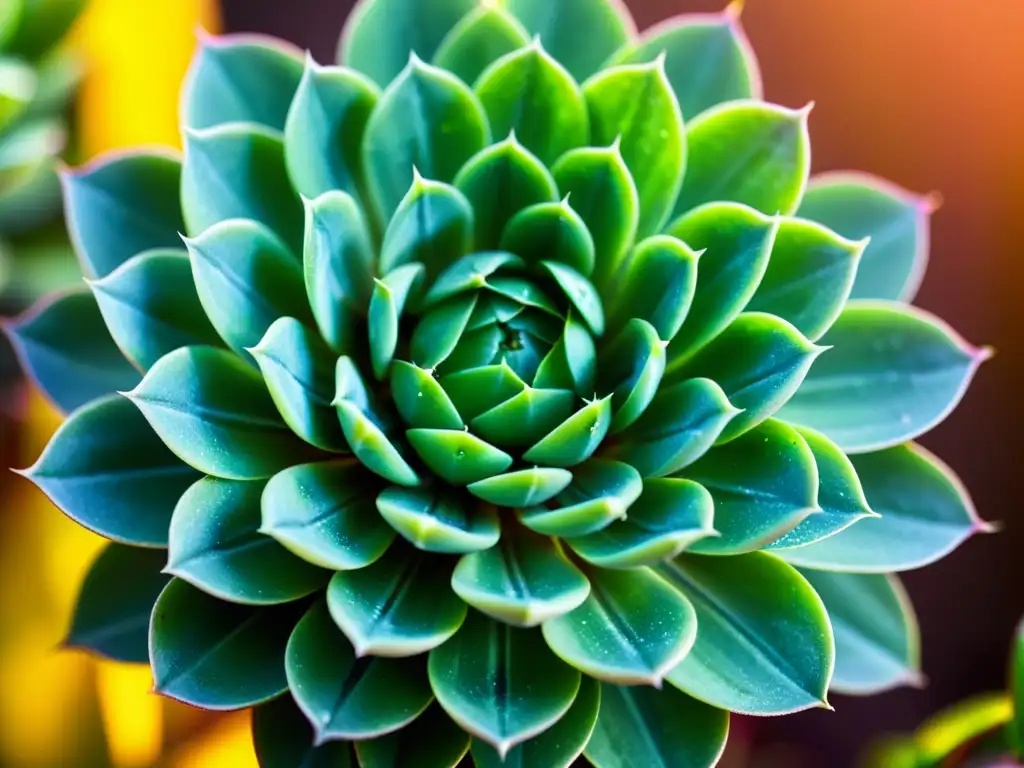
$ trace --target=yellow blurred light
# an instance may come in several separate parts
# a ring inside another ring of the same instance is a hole
[[[259,768],[251,742],[251,716],[244,712],[227,716],[215,725],[202,740],[190,744],[180,751],[168,764],[168,768]]]
[[[162,700],[152,692],[152,675],[148,666],[98,662],[97,687],[100,699],[100,709],[108,739],[112,764],[118,768],[145,768],[153,764],[159,756],[163,740],[163,721]]]

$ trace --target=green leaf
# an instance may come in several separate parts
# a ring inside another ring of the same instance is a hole
[[[137,151],[109,154],[79,169],[66,171],[62,175],[65,213],[71,238],[85,274],[91,277],[104,277],[134,255],[150,249],[181,247],[179,233],[184,231],[179,192],[182,174],[182,165],[179,155]]]
[[[446,299],[465,293],[475,291],[487,286],[487,279],[496,273],[503,267],[519,265],[518,258],[513,254],[500,251],[486,251],[464,256],[453,262],[438,276],[423,299],[423,308],[431,308]]]
[[[529,35],[519,22],[500,6],[486,5],[481,4],[466,14],[445,36],[433,57],[433,64],[452,73],[469,85],[473,85],[484,70],[495,61],[529,43]]]
[[[463,193],[475,212],[475,246],[479,251],[495,248],[499,245],[503,231],[512,218],[522,210],[536,204],[558,202],[558,189],[554,179],[540,160],[520,144],[514,133],[505,140],[487,147],[468,160],[459,172],[453,184]]]
[[[254,221],[236,219],[215,223],[195,239],[185,239],[191,261],[196,290],[203,309],[220,336],[235,352],[246,359],[278,318],[289,316],[305,320],[310,317],[302,282],[301,268],[282,241],[264,226]]]
[[[601,374],[600,387],[602,391],[612,391],[612,406],[614,415],[611,427],[613,433],[621,432],[640,418],[655,396],[665,371],[665,343],[660,340],[654,327],[644,319],[635,318],[630,320],[609,346],[604,349],[600,362]]]
[[[484,107],[494,135],[503,136],[513,132],[522,145],[548,167],[566,152],[586,144],[589,136],[587,109],[581,90],[573,78],[543,47],[540,39],[535,37],[533,42],[500,58],[485,70],[476,82],[474,90]]]
[[[636,34],[634,22],[624,5],[613,0],[563,0],[553,3],[543,0],[508,0],[507,5],[510,12],[519,19],[531,35],[539,35],[542,43],[569,71],[578,82],[598,71],[609,57]],[[586,39],[587,45],[580,45],[580,39]]]
[[[259,366],[271,396],[284,421],[297,435],[310,444],[323,450],[340,452],[347,449],[336,413],[331,406],[334,389],[334,359],[329,349],[318,335],[294,318],[282,317],[274,322],[258,345],[250,350]]]
[[[523,461],[557,467],[573,467],[590,458],[601,444],[607,434],[612,421],[611,395],[604,398],[588,401],[586,405],[532,446],[522,456]]]
[[[414,53],[400,75],[387,87],[372,114],[366,127],[363,144],[364,165],[370,192],[380,221],[387,222],[400,204],[414,179],[413,167],[428,178],[447,183],[452,181],[466,162],[490,143],[490,131],[483,108],[471,90],[452,74],[425,63]],[[395,30],[388,26],[387,38],[395,39]],[[442,16],[442,9],[432,7],[430,12]],[[415,10],[404,11],[407,22]]]
[[[1010,693],[1013,698],[1013,706],[1014,716],[1013,721],[1009,726],[1016,749],[1017,756],[1020,757],[1024,748],[1024,621],[1018,625],[1015,635],[1014,644],[1011,655],[1011,662],[1009,686]]]
[[[801,567],[852,572],[882,573],[915,569],[931,563],[945,556],[974,533],[992,531],[991,526],[979,519],[967,491],[952,471],[934,456],[916,444],[906,444],[874,453],[851,456],[853,466],[862,484],[868,504],[881,517],[865,519],[822,541],[777,553],[784,559]]]
[[[979,365],[992,355],[991,348],[973,348],[942,321],[927,312],[898,303],[857,301],[850,303],[820,343],[833,347],[815,366],[779,414],[786,421],[819,430],[849,454],[879,450],[911,440],[935,427],[954,409],[966,391]]]
[[[283,422],[258,372],[229,352],[209,347],[186,347],[167,354],[148,372],[142,382],[127,395],[143,414],[162,441],[180,458],[203,473],[228,479],[262,479],[313,456],[313,449],[301,441]]]
[[[920,670],[920,641],[918,628],[912,605],[901,584],[894,576],[877,574],[830,573],[823,571],[806,570],[801,572],[822,600],[828,613],[835,636],[836,651],[835,670],[830,689],[837,692],[858,695],[874,694],[904,685],[922,686],[923,682]]]
[[[376,512],[375,500],[379,485],[363,466],[356,460],[338,460],[293,466],[273,476],[264,490],[261,501],[262,521],[260,532],[272,537],[302,559],[324,568],[341,571],[366,567],[382,556],[395,537],[395,532]]]
[[[581,557],[593,564],[603,568],[622,568],[629,569],[655,564],[673,557],[698,540],[718,534],[712,527],[714,508],[712,497],[704,487],[693,481],[678,478],[646,479],[642,494],[630,511],[627,518],[585,536],[566,539],[569,546]]]
[[[77,598],[71,623],[64,645],[70,648],[82,648],[114,661],[138,664],[149,663],[148,632],[153,606],[171,577],[161,572],[166,562],[166,552],[109,543],[100,552],[85,575]]]
[[[198,50],[194,56],[184,83],[181,104],[181,125],[191,129],[203,129],[227,123],[254,123],[276,130],[284,129],[286,116],[302,75],[303,67],[300,53],[293,46],[272,38],[252,35],[229,35],[218,37],[202,33]]]
[[[463,418],[470,420],[525,389],[526,385],[515,373],[504,359],[500,364],[478,367],[443,376],[438,380]]]
[[[452,590],[450,583],[454,560],[417,551],[401,542],[395,542],[384,556],[365,568],[335,573],[327,590],[328,607],[335,622],[349,639],[357,656],[402,657],[422,654],[443,643],[455,633],[466,617],[466,606]]]
[[[536,442],[573,415],[577,397],[572,391],[561,389],[539,389],[528,386],[509,399],[474,418],[470,425],[473,432],[489,442],[508,448],[525,448]]]
[[[540,203],[523,209],[510,220],[503,231],[500,243],[501,250],[514,253],[529,264],[565,265],[584,277],[590,275],[594,267],[595,243],[584,221],[572,207],[567,197],[558,203]]]
[[[694,377],[708,378],[719,384],[729,401],[743,411],[732,418],[718,439],[719,444],[725,443],[748,431],[776,413],[796,392],[819,356],[830,348],[811,343],[795,328],[786,321],[773,315],[757,312],[743,312],[720,334],[691,359],[673,372],[670,380]]]
[[[851,240],[870,239],[860,261],[851,295],[852,299],[878,299],[911,302],[923,278],[928,258],[931,215],[939,203],[935,196],[917,196],[885,180],[864,173],[835,172],[812,177],[798,212],[801,217],[819,222]]]
[[[339,67],[321,67],[307,54],[303,73],[283,127],[286,167],[295,190],[310,200],[332,190],[342,191],[354,197],[366,199],[365,179],[362,158],[362,140],[367,123],[381,93],[373,82],[354,71]]]
[[[381,279],[375,279],[367,320],[371,362],[376,379],[382,380],[386,377],[398,346],[401,317],[407,302],[417,297],[410,296],[415,292],[418,296],[425,269],[421,263],[409,263],[397,268]]]
[[[376,504],[379,512],[395,530],[419,549],[427,551],[458,554],[486,549],[494,545],[500,537],[500,527],[494,506],[448,492],[442,486],[430,490],[407,489],[390,486],[378,496]]]
[[[716,707],[751,715],[781,715],[818,706],[828,707],[824,697],[833,671],[834,643],[828,616],[820,599],[804,578],[794,569],[770,554],[753,553],[727,558],[683,554],[658,569],[693,602],[700,630],[692,651],[667,676],[668,681],[685,692]]]
[[[490,549],[465,555],[460,560],[451,579],[451,587],[461,599],[478,610],[505,623],[526,627],[535,626],[574,609],[586,599],[590,588],[587,579],[565,556],[554,539],[540,535],[520,526],[515,526],[504,531],[498,543]]]
[[[130,258],[104,278],[89,282],[106,325],[118,346],[131,361],[143,370],[148,370],[164,355],[180,347],[198,345],[220,345],[220,338],[207,317],[198,297],[188,253],[180,249],[159,249],[146,251]]]
[[[11,126],[15,126],[34,97],[37,87],[37,77],[34,69],[27,63],[4,55],[0,60],[0,132]],[[7,3],[1,13],[9,13]],[[0,17],[0,26],[7,23]],[[0,34],[4,34],[1,27]]]
[[[735,203],[712,203],[689,212],[671,224],[667,232],[701,253],[697,268],[697,284],[692,304],[683,324],[668,349],[669,373],[681,365],[728,326],[745,307],[754,294],[767,268],[779,227],[779,219],[766,217],[751,208]]]
[[[16,6],[21,6],[19,14],[19,22],[15,28],[11,30],[11,36],[4,40],[6,51],[26,59],[36,59],[44,55],[70,31],[85,7],[85,0],[16,0]]]
[[[725,102],[688,122],[686,137],[689,159],[685,182],[675,206],[675,214],[685,213],[705,203],[717,201],[733,201],[747,205],[767,215],[790,215],[797,210],[808,180],[810,161],[810,143],[807,126],[810,106],[796,110],[756,100]]]
[[[266,483],[225,480],[208,477],[198,481],[184,493],[176,506],[170,524],[167,572],[220,599],[235,603],[265,605],[289,602],[310,594],[326,585],[331,574],[298,558],[275,540],[261,532],[261,497]]]
[[[548,768],[570,768],[582,753],[595,727],[601,699],[601,685],[593,678],[583,677],[577,695],[570,709],[551,727],[539,735],[515,747],[503,758],[491,746],[480,740],[474,740],[472,744],[472,756],[478,768],[529,768],[542,765]]]
[[[288,685],[299,706],[314,727],[317,745],[332,740],[354,740],[374,738],[400,729],[412,721],[426,709],[432,698],[422,660],[417,658],[399,659],[358,657],[332,619],[324,600],[315,603],[299,622],[288,641],[285,662]]]
[[[303,607],[302,602],[269,607],[247,606],[224,602],[208,595],[182,580],[174,578],[159,596],[153,611],[149,639],[150,654],[156,691],[175,700],[208,710],[233,710],[260,704],[282,694],[288,687],[285,671],[285,647]]]
[[[563,491],[571,482],[572,474],[564,469],[536,467],[529,468],[490,477],[470,484],[467,488],[474,495],[497,506],[508,507],[525,507],[544,503]]]
[[[429,653],[428,670],[431,686],[440,705],[462,728],[495,747],[502,758],[511,748],[546,730],[568,711],[580,686],[580,673],[558,659],[545,643],[539,630],[515,628],[471,611],[462,626],[452,639]]]
[[[585,749],[584,755],[596,768],[647,768],[652,765],[667,768],[704,768],[715,765],[724,752],[729,728],[729,712],[709,706],[674,689],[656,690],[646,687],[630,687],[602,684],[600,709],[593,733]]]
[[[598,145],[616,142],[620,147],[622,156],[636,185],[639,203],[639,220],[637,236],[642,238],[660,231],[670,215],[681,188],[687,163],[687,134],[683,126],[683,116],[665,72],[663,57],[651,63],[623,65],[603,70],[583,84],[583,91],[589,111],[592,143]]]
[[[696,378],[660,389],[640,419],[622,435],[622,440],[612,450],[613,455],[631,465],[645,477],[663,477],[677,472],[700,458],[713,446],[731,420],[741,412],[731,404],[719,385],[710,379]]]
[[[211,128],[199,130],[186,129],[184,134],[185,156],[181,174],[181,206],[189,235],[197,236],[214,224],[231,219],[250,219],[264,224],[287,244],[294,253],[301,253],[303,225],[301,201],[290,185],[285,164],[283,140],[278,132],[253,124],[230,123]]]
[[[807,443],[795,429],[777,420],[768,420],[735,440],[715,448],[681,472],[686,478],[697,481],[709,491],[714,503],[714,526],[721,536],[700,540],[691,546],[692,551],[708,554],[738,554],[763,548],[783,536],[810,515],[822,513],[818,504],[819,476],[814,456]]]
[[[546,505],[524,509],[518,512],[523,524],[535,531],[548,535],[563,537],[582,536],[604,528],[614,520],[624,518],[629,508],[641,494],[643,486],[640,476],[631,465],[604,459],[591,459],[573,468],[573,481],[569,487]]]
[[[252,721],[252,739],[255,752],[260,768],[349,768],[353,767],[350,744],[343,742],[331,742],[315,746],[312,726],[289,694],[285,695],[253,709]]]
[[[512,457],[472,434],[459,430],[425,429],[410,429],[406,434],[411,445],[427,466],[435,473],[453,485],[466,485],[503,472],[513,464]]]
[[[0,326],[8,337],[23,369],[53,404],[66,414],[99,397],[130,388],[139,382],[139,372],[124,358],[107,329],[95,298],[88,290],[74,289],[46,296],[15,320]]]
[[[600,296],[590,281],[573,268],[557,261],[540,261],[540,266],[548,272],[562,290],[576,311],[581,316],[592,333],[599,336],[605,332],[605,318]],[[566,320],[567,326],[566,336],[569,336],[569,328],[572,323],[571,317]],[[567,344],[567,348],[581,346],[578,344]]]
[[[359,741],[354,744],[361,768],[457,768],[470,746],[470,736],[448,717],[439,705],[433,704],[410,724],[398,732],[376,739]]]
[[[395,361],[391,371],[390,382],[392,396],[397,410],[406,424],[416,428],[441,429],[461,429],[464,425],[459,413],[442,386],[429,371],[403,361]]]
[[[436,0],[428,6],[414,0],[360,0],[349,15],[344,28],[339,49],[339,61],[367,75],[382,87],[386,86],[402,72],[412,52],[422,59],[431,60],[449,31],[465,16],[476,8],[478,0]],[[395,25],[395,19],[402,19],[402,24]]]

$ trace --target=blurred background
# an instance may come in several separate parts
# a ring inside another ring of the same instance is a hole
[[[993,344],[997,351],[951,418],[922,441],[955,468],[971,490],[981,516],[1004,525],[998,535],[975,538],[942,562],[904,578],[920,617],[927,688],[901,690],[868,699],[833,697],[834,712],[816,711],[785,718],[737,722],[728,768],[805,768],[853,766],[862,747],[885,732],[910,730],[938,709],[971,694],[1003,687],[1008,645],[1024,606],[1024,520],[1020,492],[1024,411],[1017,400],[1024,378],[1024,332],[1021,328],[1024,222],[1024,2],[1013,0],[747,0],[742,19],[762,65],[766,98],[793,108],[815,100],[811,121],[814,171],[858,169],[884,176],[918,193],[939,192],[945,202],[933,220],[930,270],[916,303],[943,316],[973,344]],[[254,768],[246,717],[211,717],[149,696],[148,671],[101,663],[58,648],[81,575],[100,541],[61,516],[28,484],[6,474],[0,487],[0,766],[35,768],[66,766]],[[321,64],[333,61],[337,38],[353,0],[89,0],[68,41],[85,63],[83,86],[72,112],[73,158],[77,163],[107,149],[141,143],[179,144],[176,123],[177,92],[200,24],[213,31],[254,31],[277,35],[311,51]],[[22,393],[7,399],[0,453],[7,466],[25,466],[37,455],[58,419],[38,398]],[[724,0],[625,0],[642,29],[677,12],[721,10]]]

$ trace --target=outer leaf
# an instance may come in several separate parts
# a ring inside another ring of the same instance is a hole
[[[166,553],[158,550],[146,550],[110,542],[93,562],[82,583],[64,646],[85,649],[115,661],[140,664],[149,662],[147,634],[154,604],[170,577],[161,572],[166,560]]]
[[[809,107],[795,110],[755,100],[727,102],[705,112],[688,123],[686,138],[690,160],[684,186],[675,207],[675,214],[684,213],[704,203],[723,200],[743,203],[768,215],[794,213],[798,207],[808,180],[810,161],[810,144],[807,126]]]
[[[199,50],[193,59],[183,87],[181,106],[181,125],[193,129],[203,129],[226,123],[249,122],[280,130],[284,129],[286,116],[302,74],[302,59],[298,50],[282,41],[267,37],[252,35],[233,35],[214,37],[203,34],[200,38]]]
[[[824,602],[835,634],[836,652],[835,672],[830,688],[838,692],[863,695],[877,693],[906,684],[921,686],[919,630],[912,606],[900,582],[893,576],[874,574],[833,573],[807,570],[801,572]]]
[[[25,476],[40,487],[57,506],[75,521],[109,539],[139,546],[166,546],[171,515],[178,498],[200,476],[195,470],[179,461],[163,444],[138,410],[125,398],[115,395],[97,400],[75,412],[57,430],[35,465],[24,471]]]
[[[355,747],[361,768],[456,768],[470,747],[470,736],[448,717],[439,705],[433,704],[409,725],[395,733],[375,739],[356,742]]]
[[[272,537],[301,558],[315,565],[338,571],[361,568],[369,565],[383,555],[395,536],[394,530],[375,513],[376,484],[373,476],[354,459],[293,466],[274,476],[266,486],[261,500],[262,518],[261,532]]]
[[[374,738],[402,728],[423,712],[432,700],[422,659],[389,659],[357,656],[331,618],[325,602],[321,600],[314,604],[297,625],[288,642],[285,660],[288,684],[299,706],[314,727],[317,745],[332,740],[352,740]]]
[[[958,404],[980,364],[992,355],[991,348],[972,348],[947,325],[929,313],[900,304],[880,302],[850,302],[821,343],[834,347],[814,368],[780,413],[782,419],[820,431],[850,454],[883,449],[917,437],[941,422]]]
[[[778,553],[787,560],[802,567],[853,572],[881,573],[914,569],[940,559],[974,533],[991,531],[991,527],[979,519],[965,488],[951,470],[920,446],[909,444],[870,454],[856,455],[851,458],[869,504],[881,517],[862,520],[839,533],[820,542]]]
[[[243,606],[217,600],[179,579],[172,579],[158,599],[153,612],[149,638],[150,657],[156,689],[159,693],[190,705],[213,710],[234,710],[265,702],[284,692],[288,686],[284,668],[285,648],[288,638],[301,612],[301,604],[266,607]]]
[[[601,529],[617,519],[625,517],[629,507],[641,494],[643,485],[640,476],[634,468],[624,463],[602,459],[591,459],[573,468],[573,483],[557,497],[546,505],[524,509],[518,514],[524,525],[540,533],[563,537],[581,536]]]
[[[466,83],[472,85],[486,68],[495,61],[529,43],[529,35],[519,22],[500,6],[485,5],[481,4],[466,14],[447,34],[441,42],[433,58],[435,65],[454,74]]]
[[[350,744],[344,742],[331,742],[318,746],[314,745],[314,732],[309,722],[290,695],[285,695],[254,709],[252,720],[252,741],[260,768],[352,768]]]
[[[594,268],[595,244],[592,236],[582,218],[570,205],[567,198],[558,203],[542,203],[523,209],[508,222],[501,236],[500,249],[516,254],[530,264],[545,264],[552,263],[568,266],[585,277],[590,275]]]
[[[657,688],[667,672],[676,666],[693,646],[697,633],[696,615],[688,599],[652,570],[641,567],[622,572],[587,567],[586,573],[591,585],[590,594],[580,607],[564,615],[549,620],[542,626],[544,638],[558,656],[590,676],[619,685],[652,685]]]
[[[542,732],[559,720],[569,709],[580,686],[580,673],[562,662],[550,651],[537,629],[519,629],[471,612],[454,638],[430,652],[428,666],[431,686],[441,706],[464,729],[495,747],[502,758],[512,747]]]
[[[466,485],[503,472],[513,464],[512,457],[470,433],[460,430],[414,429],[407,431],[409,441],[419,456],[430,469],[450,483],[456,485]]]
[[[499,523],[493,506],[474,501],[469,498],[446,493],[443,487],[428,491],[390,487],[379,495],[376,502],[378,510],[385,520],[405,538],[421,550],[457,554],[487,549],[496,543],[500,535]]]
[[[689,597],[696,610],[700,631],[691,653],[666,677],[674,686],[710,704],[739,713],[763,715],[784,714],[826,704],[824,697],[833,671],[834,643],[827,613],[820,599],[802,576],[791,567],[769,554],[754,553],[727,558],[683,554],[660,568],[661,573]]]
[[[656,690],[646,687],[630,687],[602,684],[600,710],[593,734],[585,749],[586,758],[598,768],[647,768],[652,765],[667,768],[704,768],[715,765],[725,749],[729,725],[729,712],[709,706],[674,689]]]

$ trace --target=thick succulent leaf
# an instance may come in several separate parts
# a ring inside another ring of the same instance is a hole
[[[458,554],[486,549],[494,545],[500,537],[500,527],[494,507],[447,491],[442,487],[426,490],[391,487],[384,490],[377,498],[376,505],[379,512],[395,530],[420,550]]]
[[[592,677],[619,685],[652,685],[659,688],[663,677],[691,650],[697,633],[697,624],[693,607],[685,596],[653,571],[643,567],[620,571],[586,567],[585,574],[590,583],[590,592],[585,601],[573,611],[546,621],[542,628],[545,641],[559,657]]]
[[[615,522],[599,531],[581,537],[569,538],[566,543],[581,557],[593,564],[603,568],[622,568],[629,569],[655,564],[673,557],[700,539],[717,535],[712,526],[714,507],[711,495],[704,487],[695,482],[679,478],[646,479],[641,497],[630,507],[627,519]]]
[[[539,36],[543,44],[568,71],[580,82],[599,70],[607,58],[636,35],[635,25],[625,5],[617,0],[564,0],[554,3],[543,0],[508,0],[507,7],[522,23],[530,34]],[[587,41],[587,45],[580,45],[581,38]]]
[[[577,398],[573,391],[562,389],[539,389],[528,386],[509,399],[474,418],[470,425],[473,432],[489,442],[505,447],[518,448],[529,447],[573,415]]]
[[[446,34],[433,57],[433,64],[454,74],[467,84],[472,85],[486,68],[500,58],[527,45],[529,41],[529,35],[522,25],[501,6],[480,3],[476,8],[469,12]]]
[[[564,555],[554,540],[518,526],[507,527],[498,543],[490,549],[465,555],[460,560],[451,578],[451,587],[460,598],[478,610],[505,623],[526,627],[534,626],[575,609],[586,599],[590,588],[587,579]]]
[[[214,224],[231,219],[250,219],[264,224],[284,241],[294,253],[301,253],[303,222],[301,201],[291,186],[286,169],[282,137],[278,132],[253,124],[232,123],[201,130],[185,129],[185,157],[181,172],[181,205],[188,233],[195,237]]]
[[[129,259],[105,277],[89,283],[106,324],[117,345],[134,364],[143,370],[148,370],[164,355],[180,347],[198,345],[220,345],[220,338],[206,315],[198,296],[187,251],[180,249],[157,249],[143,252]]]
[[[274,539],[261,533],[261,496],[267,483],[226,480],[208,477],[198,481],[186,491],[176,505],[170,525],[167,572],[220,599],[235,603],[266,605],[289,602],[308,595],[324,586],[331,574],[295,556]]]
[[[127,152],[107,155],[88,165],[62,174],[65,213],[71,238],[85,274],[91,277],[104,277],[132,256],[149,249],[180,247],[179,233],[185,230],[180,204],[181,160],[177,155],[148,152]]]
[[[920,671],[920,641],[918,628],[912,605],[901,584],[894,576],[881,574],[832,573],[805,569],[801,572],[823,601],[834,631],[836,648],[835,672],[829,689],[837,692],[860,695],[874,694],[907,684],[920,686],[923,682]]]
[[[666,344],[661,341],[655,328],[645,320],[634,317],[603,351],[599,366],[600,374],[599,383],[601,391],[611,391],[613,416],[611,427],[613,433],[620,432],[636,421],[653,400],[663,376],[666,363],[665,350]]]
[[[390,383],[392,396],[397,410],[405,423],[415,428],[440,429],[461,429],[464,425],[459,413],[441,384],[433,376],[430,371],[403,361],[395,361],[391,370]]]
[[[1,32],[5,50],[26,59],[35,59],[40,57],[59,42],[71,29],[85,6],[84,0],[17,0],[12,3],[8,2],[4,6],[13,6],[10,18],[13,28]],[[13,24],[14,17],[18,19],[17,24]]]
[[[466,485],[503,472],[513,464],[512,457],[472,434],[461,430],[421,429],[413,429],[406,431],[409,442],[423,461],[433,472],[454,485]]]
[[[284,130],[286,117],[302,75],[303,68],[301,54],[291,45],[269,37],[253,35],[231,35],[216,37],[203,34],[183,86],[180,116],[182,126],[192,129],[204,129],[227,123],[254,123],[276,130]]]
[[[401,318],[407,302],[414,298],[411,294],[418,293],[425,270],[421,263],[409,263],[397,268],[381,279],[375,279],[367,319],[371,361],[375,376],[380,381],[386,377],[398,346]]]
[[[383,555],[395,537],[395,531],[376,514],[375,501],[378,485],[370,474],[354,459],[293,466],[275,475],[266,486],[261,499],[262,521],[260,532],[274,538],[293,553],[312,564],[339,571],[366,567]]]
[[[490,477],[470,484],[467,488],[474,495],[497,506],[504,507],[524,507],[542,504],[563,491],[571,482],[572,474],[566,469],[538,467],[529,468]]]
[[[821,223],[850,240],[870,239],[861,259],[850,298],[912,301],[922,280],[928,260],[930,232],[930,218],[938,202],[933,196],[917,196],[887,181],[863,173],[835,172],[812,177],[798,212],[799,216]]]
[[[380,221],[387,222],[400,204],[414,179],[413,167],[429,178],[450,183],[465,163],[490,142],[490,132],[486,116],[479,101],[469,88],[453,75],[423,62],[414,54],[401,74],[387,87],[371,115],[365,131],[363,145],[364,166],[370,194]],[[395,30],[389,27],[386,37],[395,39]],[[442,16],[441,9],[431,7],[431,13]],[[408,24],[408,15],[417,12],[411,9],[404,12]]]
[[[661,690],[644,687],[631,687],[602,684],[600,709],[593,733],[585,749],[584,755],[597,768],[707,768],[716,765],[725,748],[729,727],[729,712],[709,706],[671,687]]]
[[[714,706],[744,714],[780,715],[826,704],[824,697],[833,672],[834,642],[828,616],[818,595],[797,571],[775,557],[761,552],[726,558],[683,554],[658,569],[694,603],[700,628],[695,646],[682,662],[669,673],[666,680],[683,691]]]
[[[812,341],[821,337],[836,320],[846,303],[867,241],[855,242],[847,240],[826,228],[807,220],[785,217],[780,222],[767,269],[755,293],[746,307],[746,311],[759,311],[775,315],[786,320]]]
[[[601,700],[601,685],[597,680],[584,676],[581,681],[579,690],[571,707],[554,725],[539,735],[516,746],[503,757],[491,746],[481,740],[474,740],[471,749],[472,756],[478,768],[531,768],[538,765],[547,768],[570,768],[582,753],[590,738],[596,723]]]
[[[409,725],[397,732],[375,739],[358,741],[354,745],[361,768],[456,768],[470,747],[470,735],[464,731],[435,702]]]
[[[849,454],[883,449],[915,438],[944,420],[964,395],[979,365],[991,356],[991,348],[973,348],[942,321],[927,312],[898,303],[859,301],[850,303],[820,343],[833,348],[819,360],[778,416],[786,421],[819,430]]]
[[[808,180],[810,164],[810,143],[807,125],[809,107],[795,110],[755,100],[743,100],[724,103],[707,111],[687,124],[686,138],[689,158],[685,182],[675,207],[675,214],[684,213],[705,203],[717,201],[732,201],[745,204],[768,215],[789,215],[797,210]]]
[[[608,397],[588,401],[586,405],[532,446],[522,455],[523,461],[544,465],[559,467],[574,467],[590,458],[601,444],[607,434],[612,422],[612,397]]]
[[[760,70],[752,47],[739,22],[742,0],[729,4],[723,12],[716,14],[685,14],[670,18],[646,30],[636,44],[623,46],[607,64],[616,65],[654,61],[664,53],[665,58],[664,69],[685,117],[690,119],[723,102],[762,97],[762,88]]]
[[[442,386],[463,418],[469,420],[508,399],[524,389],[526,385],[515,373],[504,359],[500,364],[469,369],[441,377],[439,382]]]
[[[81,585],[64,646],[71,648],[82,648],[111,660],[139,664],[148,663],[148,629],[154,604],[171,577],[162,572],[167,559],[166,552],[110,543],[100,553],[92,563]]]
[[[41,300],[14,321],[0,326],[9,339],[22,368],[53,404],[66,414],[99,397],[130,388],[140,382],[139,372],[124,358],[106,327],[95,297],[87,290],[75,289],[51,295]]]
[[[164,445],[135,406],[118,394],[95,401],[74,412],[58,429],[36,463],[22,473],[42,489],[57,506],[75,521],[109,539],[139,546],[167,546],[168,527],[175,504],[181,495],[200,475],[177,459]]]
[[[546,730],[568,712],[580,686],[580,673],[557,658],[546,644],[539,630],[516,628],[471,611],[462,626],[452,639],[430,652],[428,666],[431,687],[441,706],[464,729],[495,747],[502,758],[511,748]]]
[[[162,441],[186,463],[207,474],[228,479],[261,479],[312,456],[315,452],[290,431],[280,416],[258,372],[229,352],[209,347],[186,347],[166,355],[149,371],[141,383],[127,395],[138,407]]]
[[[870,507],[881,516],[862,520],[833,536],[809,545],[778,552],[786,560],[802,567],[849,572],[882,573],[915,569],[934,562],[947,554],[974,533],[991,531],[991,527],[979,519],[967,491],[952,471],[935,457],[916,444],[907,444],[877,452],[850,456]]]
[[[154,608],[150,627],[149,646],[156,692],[193,706],[213,710],[235,710],[265,702],[284,692],[289,685],[285,675],[285,650],[289,635],[301,614],[302,602],[275,606],[248,606],[225,602],[208,595],[182,580],[175,578],[162,591]]]
[[[604,459],[591,459],[573,468],[573,481],[568,488],[545,506],[530,507],[519,512],[519,516],[524,525],[542,534],[563,537],[582,536],[604,528],[614,521],[625,517],[628,509],[642,493],[643,485],[640,475],[631,465]]]
[[[582,318],[592,333],[599,336],[605,332],[605,322],[604,311],[600,297],[593,285],[584,275],[571,267],[557,261],[546,260],[540,263],[541,267],[549,273],[569,300],[573,308]],[[575,339],[570,339],[565,342],[570,358],[577,358],[575,350],[579,350],[579,354],[583,354],[583,343]],[[567,320],[567,329],[563,338],[570,336],[570,326],[574,324],[570,316]],[[574,376],[579,383],[592,377],[588,376]],[[578,369],[583,366],[573,364],[570,359],[570,369]],[[586,356],[591,354],[588,348]]]
[[[399,75],[407,64],[411,52],[426,61],[432,58],[448,33],[462,18],[475,9],[478,0],[435,0],[428,5],[415,0],[360,0],[349,15],[341,38],[338,57],[340,62],[365,74],[382,87],[386,86]],[[395,25],[396,19],[401,19],[403,23]]]
[[[596,367],[596,349],[593,338],[587,329],[571,315],[567,317],[563,334],[540,363],[533,379],[534,387],[570,388],[581,398],[592,396],[595,391]]]
[[[304,198],[313,199],[333,189],[365,199],[365,179],[362,158],[362,141],[367,122],[380,96],[380,91],[374,83],[353,70],[337,67],[319,67],[307,53],[304,71],[296,93],[288,108],[287,117],[283,127],[286,167],[293,186]]]
[[[405,657],[424,653],[444,642],[456,632],[466,616],[466,606],[451,589],[450,582],[454,559],[416,551],[403,543],[397,542],[380,558],[365,568],[335,573],[327,592],[328,606],[333,619],[349,639],[357,656]]]
[[[633,466],[644,478],[661,477],[675,473],[702,457],[715,443],[731,420],[742,412],[731,404],[719,385],[710,379],[694,378],[660,389],[640,419],[622,435],[622,440],[611,449],[611,454]]]
[[[687,162],[687,134],[683,126],[683,116],[665,72],[663,58],[658,58],[654,62],[613,67],[599,72],[582,86],[590,117],[591,140],[594,145],[617,143],[636,186],[639,202],[638,237],[645,237],[660,231],[672,212],[682,184]]]
[[[475,83],[474,90],[484,107],[494,135],[501,136],[514,132],[519,142],[548,167],[567,151],[585,145],[589,136],[587,108],[582,92],[573,77],[543,47],[540,39],[535,37],[533,43],[502,57],[484,71]]]
[[[501,238],[500,249],[517,255],[529,264],[555,264],[567,266],[584,277],[589,276],[594,269],[595,243],[587,225],[570,204],[567,197],[558,203],[540,203],[524,209],[515,215],[507,224]]]
[[[314,744],[314,731],[308,720],[290,695],[285,695],[253,709],[252,720],[252,741],[257,760],[260,768],[352,768],[351,747],[347,742],[330,742],[320,745]]]
[[[432,698],[422,659],[410,658],[396,659],[358,656],[332,619],[325,601],[320,600],[302,617],[288,641],[285,660],[288,685],[298,705],[313,725],[318,745],[330,740],[353,740],[374,738],[400,729],[412,721],[426,709]]]
[[[195,239],[185,239],[191,261],[196,290],[203,309],[220,336],[237,353],[248,360],[250,348],[257,346],[272,324],[280,317],[290,316],[305,321],[310,319],[300,266],[285,244],[271,231],[256,221],[236,219],[213,224]]]
[[[501,251],[484,251],[462,257],[455,261],[442,272],[433,283],[422,302],[424,308],[430,308],[447,299],[464,293],[477,291],[487,285],[487,279],[504,267],[519,266],[520,262],[514,254]]]

